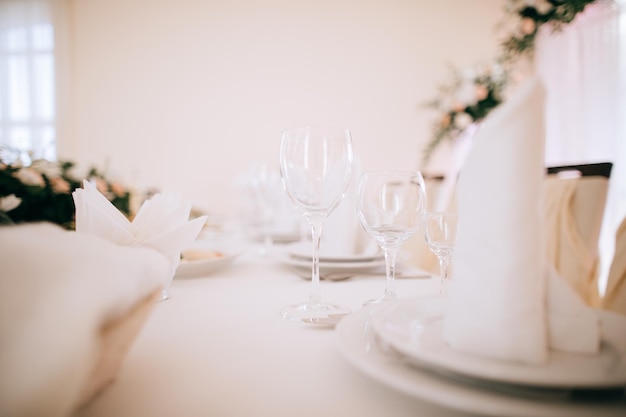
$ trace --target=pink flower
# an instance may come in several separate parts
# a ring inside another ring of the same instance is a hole
[[[459,129],[462,130],[469,126],[473,121],[472,117],[468,114],[464,112],[457,114],[454,121],[454,126]]]
[[[526,17],[521,20],[520,27],[521,30],[524,35],[530,35],[534,33],[536,29],[536,24],[534,20],[530,18]]]
[[[463,112],[465,109],[466,105],[458,101],[453,104],[452,109],[455,113]]]
[[[21,204],[22,200],[21,198],[17,197],[13,194],[11,194],[4,197],[0,197],[0,211],[8,212],[16,208]]]
[[[123,197],[126,193],[126,191],[124,187],[121,183],[117,182],[112,182],[110,185],[112,193],[117,196],[119,197]]]
[[[474,105],[476,103],[474,91],[474,84],[473,80],[469,79],[463,83],[457,90],[455,97],[457,102],[466,104],[462,107]],[[455,111],[461,111],[461,109]]]
[[[70,185],[67,181],[60,177],[51,177],[50,179],[49,177],[50,184],[53,190],[57,193],[67,193],[71,192]]]
[[[34,160],[30,166],[32,168],[45,175],[49,178],[56,176],[61,176],[61,168],[59,164],[48,160],[40,159],[38,160]]]
[[[485,85],[481,84],[477,84],[475,90],[475,94],[478,101],[484,100],[488,97],[489,91]]]
[[[45,182],[42,175],[37,171],[31,168],[21,168],[13,175],[26,185],[31,185],[43,187],[45,186]]]
[[[544,15],[552,10],[554,6],[548,1],[546,0],[537,0],[534,6],[535,8],[540,14]]]
[[[108,185],[105,180],[99,177],[97,177],[92,179],[93,182],[95,182],[95,185],[98,191],[104,195],[107,195],[109,190]]]

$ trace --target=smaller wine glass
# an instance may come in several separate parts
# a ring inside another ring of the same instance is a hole
[[[425,235],[426,241],[430,249],[438,258],[440,269],[440,294],[445,294],[449,285],[450,277],[449,271],[457,238],[457,232],[459,223],[457,214],[450,212],[427,212],[425,215]]]
[[[378,172],[368,172],[362,175],[357,193],[357,215],[362,226],[371,237],[375,239],[385,254],[386,266],[386,280],[384,297],[366,302],[365,304],[378,303],[395,300],[397,296],[395,285],[396,258],[402,244],[417,232],[422,226],[425,203],[425,187],[422,175],[416,171],[382,171]]]

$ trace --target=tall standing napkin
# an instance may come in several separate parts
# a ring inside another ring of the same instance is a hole
[[[458,207],[461,224],[454,261],[454,276],[444,320],[444,337],[453,349],[494,358],[533,364],[545,363],[550,349],[595,353],[599,347],[599,325],[594,312],[586,307],[571,288],[546,265],[541,220],[541,187],[544,175],[544,91],[538,78],[532,78],[518,88],[515,96],[489,116],[475,136],[475,142],[462,168],[458,185]]]
[[[340,203],[325,221],[321,239],[320,256],[351,256],[366,253],[370,253],[376,250],[376,246],[374,243],[359,223],[356,213],[357,207],[357,195],[359,183],[362,173],[360,161],[359,157],[355,155],[352,167],[352,172],[351,179],[345,194]]]
[[[82,189],[75,190],[73,194],[76,208],[76,228],[77,232],[95,235],[119,245],[138,246],[147,247],[155,250],[165,256],[170,261],[170,272],[168,280],[162,284],[166,289],[180,262],[180,255],[182,250],[196,239],[208,217],[204,216],[189,221],[191,206],[190,202],[184,201],[174,195],[168,194],[158,194],[143,203],[132,222],[128,219],[116,208],[89,181],[84,181]]]

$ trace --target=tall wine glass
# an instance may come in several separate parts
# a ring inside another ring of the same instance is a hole
[[[454,248],[456,244],[458,224],[458,214],[449,212],[427,212],[425,215],[425,235],[426,241],[430,249],[437,257],[439,261],[441,282],[440,287],[440,294],[446,294],[449,281],[449,267],[452,260]]]
[[[384,252],[386,261],[386,282],[384,295],[380,298],[365,303],[383,302],[396,299],[395,278],[396,258],[402,244],[417,232],[422,226],[425,203],[425,187],[422,175],[416,171],[382,171],[364,173],[360,180],[357,195],[357,215],[362,226],[371,237],[375,239]]]
[[[350,313],[350,309],[344,306],[322,302],[320,290],[319,263],[320,240],[324,221],[340,203],[350,183],[353,155],[351,134],[348,129],[338,128],[307,128],[286,129],[282,135],[280,154],[280,170],[284,186],[292,202],[311,226],[313,248],[312,249],[312,276],[309,300],[302,303],[285,307],[280,312],[285,319],[309,323],[328,324],[335,322],[343,315]]]

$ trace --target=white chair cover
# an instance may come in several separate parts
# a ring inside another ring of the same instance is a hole
[[[563,178],[557,175],[548,175],[544,181],[543,193],[544,234],[546,241],[546,256],[559,274],[568,281],[587,304],[595,307],[599,306],[598,279],[599,256],[598,241],[605,205],[608,186],[608,178],[597,176],[570,178]]]
[[[626,315],[626,216],[616,232],[615,252],[609,273],[605,296],[602,301],[602,308]]]

